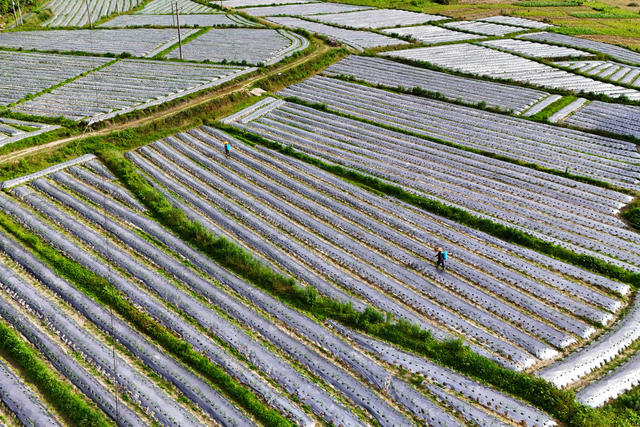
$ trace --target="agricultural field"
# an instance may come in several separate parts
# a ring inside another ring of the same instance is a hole
[[[339,28],[324,24],[313,22],[298,18],[290,17],[267,17],[269,22],[291,28],[300,28],[335,39],[357,50],[362,51],[369,48],[391,46],[407,44],[407,42],[400,39],[394,38],[371,32]]]
[[[75,0],[51,0],[42,7],[52,12],[53,17],[44,24],[49,27],[82,27],[96,22],[105,17],[115,13],[124,13],[137,6],[142,2],[137,0],[87,0],[86,2]]]
[[[35,53],[0,51],[0,73],[2,77],[0,84],[0,105],[5,106],[12,104],[24,98],[28,95],[34,95],[50,87],[55,86],[69,79],[74,78],[95,68],[107,64],[110,60],[106,58],[84,56],[80,57],[61,55],[50,55]]]
[[[117,28],[146,26],[159,27],[177,27],[177,23],[175,17],[171,15],[145,15],[131,14],[129,15],[120,15],[100,25],[100,27],[107,28]],[[244,26],[226,14],[220,13],[211,13],[207,14],[197,14],[181,15],[179,18],[179,23],[181,27],[240,26]]]
[[[197,64],[124,59],[83,77],[18,105],[12,110],[32,115],[52,117],[62,116],[74,120],[86,120],[89,124],[108,119],[120,114],[161,104],[176,98],[185,96],[191,93],[213,87],[255,70],[249,67]]]
[[[404,11],[385,9],[375,9],[371,10],[359,11],[346,13],[324,14],[317,16],[311,18],[314,20],[343,27],[358,28],[371,28],[375,29],[379,28],[423,24],[431,22],[450,19],[444,16],[423,14]]]
[[[178,0],[179,26],[173,0],[123,1],[22,0],[23,13],[0,0],[0,413],[0,426],[218,426],[309,427],[332,426],[630,427],[640,424],[640,150],[640,53],[633,26],[640,8],[620,3],[524,1],[493,3],[465,0],[451,5],[419,0],[220,0],[213,2]]]
[[[611,84],[572,73],[532,60],[483,46],[461,43],[461,44],[438,46],[385,52],[384,55],[428,63],[443,68],[471,75],[491,77],[502,80],[525,83],[544,88],[565,90],[578,93],[601,94],[611,98],[625,97],[632,100],[640,100],[640,94],[637,90]]]
[[[213,29],[182,46],[183,59],[201,61],[208,60],[214,62],[226,61],[236,63],[241,63],[270,65],[307,48],[308,44],[306,38],[295,33],[284,30],[262,29],[250,29],[231,28],[227,29]],[[169,58],[179,58],[179,52],[175,49],[165,56]]]
[[[10,32],[0,33],[0,47],[30,50],[86,52],[97,54],[111,53],[116,55],[124,53],[139,57],[150,57],[178,43],[178,37],[176,31],[168,29],[98,29],[96,30],[66,30],[44,31]],[[195,30],[188,30],[181,33],[184,38],[195,32]],[[85,60],[84,57],[79,57],[80,61]]]

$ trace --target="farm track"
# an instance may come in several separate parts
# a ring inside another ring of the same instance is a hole
[[[267,73],[254,76],[230,86],[194,98],[155,113],[150,114],[142,118],[136,119],[122,123],[113,124],[99,130],[87,132],[36,146],[30,147],[0,156],[0,164],[14,162],[26,156],[53,151],[59,147],[82,139],[107,135],[112,132],[121,131],[127,129],[134,129],[158,121],[164,120],[182,112],[228,95],[246,90],[260,80],[283,72],[311,60],[328,51],[330,47],[324,44],[315,44],[319,47],[315,51],[308,55],[276,68]]]

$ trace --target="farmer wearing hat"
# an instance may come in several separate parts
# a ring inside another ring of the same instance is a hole
[[[444,271],[445,269],[445,261],[447,257],[446,251],[444,251],[442,247],[438,247],[437,250],[436,259],[437,257],[436,267],[437,269],[440,265]]]

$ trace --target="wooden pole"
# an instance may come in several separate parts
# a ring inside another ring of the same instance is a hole
[[[16,12],[15,2],[12,0],[12,6],[15,22],[17,27],[19,24],[18,18]]]
[[[182,46],[181,39],[181,35],[179,19],[178,3],[176,2],[175,1],[176,15],[176,19],[178,34],[179,48],[179,52],[180,60],[183,60]]]

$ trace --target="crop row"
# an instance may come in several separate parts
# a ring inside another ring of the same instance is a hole
[[[127,53],[140,57],[146,56],[150,57],[172,45],[178,41],[176,31],[172,29],[96,29],[94,30],[70,30],[7,32],[0,33],[0,46],[12,48],[43,50],[72,51],[104,54],[109,53],[116,54]],[[69,56],[67,60],[81,63],[86,63],[90,58]],[[187,38],[195,29],[183,32],[182,37]],[[104,59],[100,59],[104,64],[108,61]],[[30,72],[26,70],[26,76]]]
[[[215,62],[227,61],[269,65],[277,62],[297,52],[305,49],[308,45],[307,39],[295,33],[284,30],[230,28],[226,29],[213,29],[182,46],[183,58],[197,61],[208,60]],[[166,56],[173,58],[178,58],[178,52],[174,50]]]
[[[627,106],[607,103],[599,101],[592,101],[575,112],[562,122],[576,127],[593,130],[599,130],[621,135],[629,135],[640,139],[640,129],[637,124],[640,119],[640,107],[634,106]]]
[[[309,17],[312,19],[325,23],[352,28],[368,28],[373,29],[422,24],[435,21],[446,20],[450,18],[439,15],[434,15],[394,9],[369,9],[371,10],[358,11],[346,13],[339,13],[325,14]]]
[[[124,13],[140,4],[142,0],[87,0],[86,2],[71,0],[53,0],[46,3],[46,9],[51,10],[53,17],[44,24],[50,27],[80,27],[92,24],[104,17],[116,13]]]
[[[483,42],[481,44],[509,52],[515,52],[527,56],[537,58],[550,58],[579,57],[590,56],[590,53],[572,48],[516,39],[501,39]]]
[[[219,65],[210,65],[124,59],[87,75],[15,107],[15,111],[36,115],[56,117],[63,116],[75,120],[87,120],[91,123],[107,119],[116,115],[162,103],[194,92],[212,87],[251,71],[251,68]]]
[[[0,87],[0,105],[5,106],[18,101],[28,95],[32,95],[107,63],[110,59],[84,56],[80,57],[71,56],[5,51],[0,51],[0,73],[3,77]]]
[[[605,95],[614,98],[624,96],[632,100],[640,100],[640,92],[578,75],[528,59],[505,52],[501,52],[487,47],[463,43],[461,44],[411,49],[389,52],[384,55],[431,63],[437,66],[474,75],[510,80],[548,88]]]
[[[634,67],[607,61],[567,61],[555,63],[558,65],[565,66],[585,74],[594,75],[613,82],[629,84],[633,86],[640,87],[640,67]]]
[[[637,65],[640,65],[640,53],[631,50],[617,45],[591,40],[585,38],[569,36],[557,33],[538,32],[536,33],[526,34],[518,36],[518,38],[537,41],[546,42],[553,44],[562,45],[578,48],[586,49],[608,55],[617,60]]]
[[[60,425],[54,417],[47,411],[43,405],[27,387],[9,368],[0,358],[0,399],[4,404],[16,417],[19,421],[25,425],[59,426]]]
[[[0,118],[0,146],[19,141],[19,140],[35,136],[58,128],[58,126],[32,122],[28,122],[5,118]]]
[[[438,94],[452,101],[460,101],[470,104],[477,104],[484,103],[488,106],[508,111],[519,112],[538,102],[549,94],[542,91],[466,78],[403,64],[385,59],[372,57],[364,57],[352,55],[332,65],[324,70],[325,74],[336,76],[347,76],[373,84],[378,84],[392,88],[401,87],[407,89],[418,88],[425,91]]]
[[[407,44],[405,41],[398,39],[371,32],[347,29],[343,29],[327,25],[291,17],[269,17],[268,20],[273,23],[292,28],[299,28],[329,37],[333,38],[354,48],[360,50],[374,47]]]

